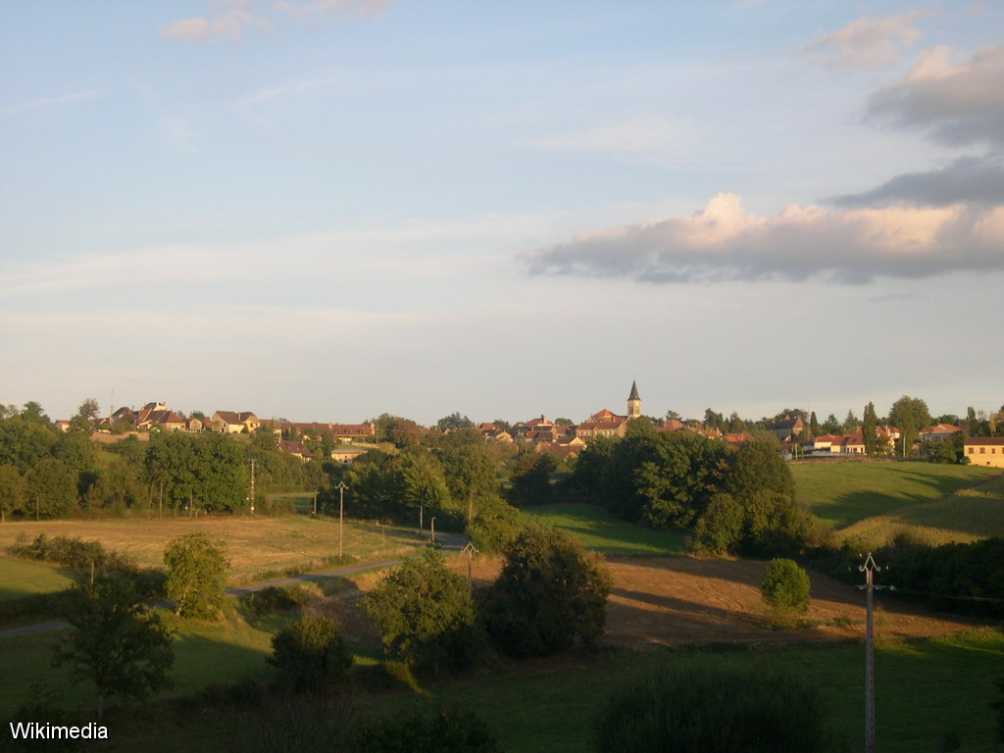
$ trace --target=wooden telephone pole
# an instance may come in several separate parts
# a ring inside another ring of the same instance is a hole
[[[882,571],[869,551],[865,558],[863,564],[859,566],[859,571],[865,573],[865,585],[857,587],[866,591],[866,629],[865,652],[865,753],[875,753],[875,682],[874,629],[874,590],[881,590],[885,586],[875,586],[874,581],[874,573]]]
[[[339,540],[338,555],[340,561],[343,556],[343,534],[344,512],[344,492],[346,488],[348,488],[344,481],[340,481],[338,487],[337,487],[340,493],[339,516]]]
[[[472,565],[473,557],[480,551],[469,541],[461,551],[466,554],[468,559],[468,574],[469,586],[473,588]]]
[[[253,457],[250,461],[250,512],[253,516],[255,512],[255,460]]]

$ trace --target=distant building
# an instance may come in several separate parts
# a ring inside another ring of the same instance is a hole
[[[65,433],[70,431],[71,426],[71,422],[67,420],[58,420],[54,422],[54,424],[57,430]]]
[[[636,383],[633,382],[627,401],[627,415],[616,414],[608,409],[602,409],[577,426],[575,430],[575,437],[587,441],[600,437],[624,437],[627,431],[628,423],[641,416],[641,400]]]
[[[258,429],[260,422],[254,413],[249,411],[216,411],[211,418],[210,423],[212,430],[219,433],[253,433]]]
[[[962,431],[961,427],[956,425],[944,423],[940,423],[935,425],[921,429],[918,436],[921,441],[941,440],[942,439],[950,438]]]
[[[964,440],[964,455],[972,465],[1000,468],[1004,468],[1004,437],[969,437]]]
[[[803,419],[798,415],[785,417],[785,418],[776,422],[771,426],[771,430],[781,442],[789,442],[802,435],[805,429],[805,425]]]

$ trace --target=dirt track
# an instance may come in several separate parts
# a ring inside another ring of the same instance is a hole
[[[801,627],[785,629],[772,626],[760,597],[759,584],[766,566],[765,561],[700,559],[684,557],[644,558],[617,557],[607,561],[614,583],[608,604],[607,639],[612,644],[635,646],[722,642],[781,642],[862,638],[865,618],[863,593],[854,588],[817,573],[812,573],[812,603]],[[971,628],[974,622],[932,614],[911,604],[881,596],[877,599],[876,632],[878,638],[935,636]],[[483,558],[475,563],[474,578],[485,585],[498,574],[500,560]],[[466,561],[455,560],[453,567],[466,575]]]

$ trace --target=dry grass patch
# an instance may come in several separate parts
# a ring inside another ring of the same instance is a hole
[[[0,549],[6,549],[21,536],[31,539],[38,535],[75,537],[99,542],[108,549],[128,554],[141,566],[162,568],[164,548],[169,541],[183,534],[200,532],[222,542],[231,565],[230,583],[239,583],[257,579],[265,574],[276,575],[287,571],[321,567],[338,552],[338,521],[329,519],[293,515],[278,517],[228,517],[72,520],[6,523],[0,527]],[[364,521],[345,521],[344,553],[359,560],[388,558],[411,552],[422,543],[416,532],[410,529],[378,526]]]

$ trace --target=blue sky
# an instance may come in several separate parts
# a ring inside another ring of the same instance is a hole
[[[997,84],[1004,69],[1004,10],[1000,5],[796,2],[487,4],[360,0],[202,1],[165,4],[20,4],[0,31],[0,238],[2,402],[42,401],[52,416],[68,415],[85,396],[124,405],[162,398],[182,410],[245,409],[307,420],[358,420],[386,410],[429,421],[456,409],[477,418],[565,415],[578,419],[603,406],[620,408],[632,379],[638,379],[647,412],[699,415],[705,407],[757,416],[795,405],[841,414],[874,399],[881,412],[904,391],[925,397],[936,412],[1000,407],[1003,357],[998,304],[1004,264],[1004,95]]]

